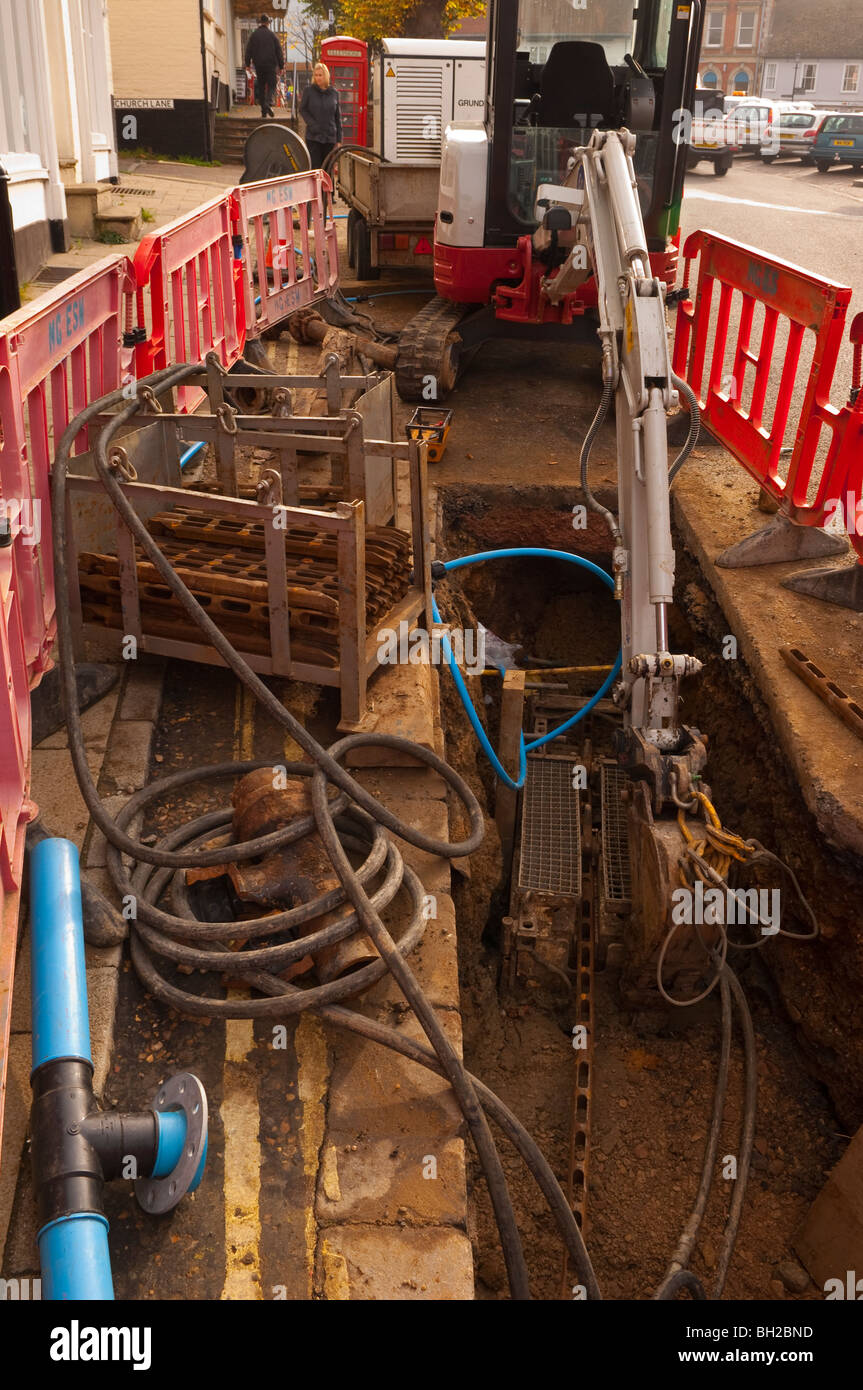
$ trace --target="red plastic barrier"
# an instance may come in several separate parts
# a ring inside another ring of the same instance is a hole
[[[332,182],[321,170],[238,186],[235,192],[239,234],[242,238],[246,335],[254,338],[295,310],[327,296],[338,282],[338,261],[336,227],[332,217]],[[330,213],[326,215],[323,195],[327,194]]]
[[[120,386],[122,375],[122,340],[133,288],[132,266],[126,257],[111,256],[72,277],[61,286],[0,322],[0,493],[6,510],[12,512],[12,547],[0,551],[0,576],[17,594],[25,663],[33,686],[50,666],[49,651],[55,636],[55,604],[48,474],[56,445],[68,422],[92,401]]]
[[[7,1051],[12,978],[18,937],[17,917],[26,827],[35,810],[29,799],[31,724],[29,692],[52,665],[50,654],[56,631],[56,603],[53,574],[49,471],[56,446],[69,421],[91,402],[121,385],[123,368],[122,339],[133,286],[131,262],[114,255],[71,277],[62,286],[0,321],[0,671],[3,683],[0,698],[0,1127]],[[76,451],[87,446],[85,430],[76,442]]]
[[[679,305],[673,357],[674,369],[695,391],[707,428],[767,491],[783,504],[783,511],[799,524],[821,525],[844,505],[849,535],[859,555],[863,555],[863,537],[857,535],[844,500],[852,493],[859,500],[863,469],[861,434],[863,401],[835,408],[828,399],[852,291],[847,287],[707,231],[697,231],[684,244],[683,283],[690,286],[691,300]],[[794,397],[806,334],[814,335],[814,350],[799,408]],[[789,421],[794,427],[794,444],[785,475],[780,470],[781,452]],[[778,331],[784,319],[788,331],[779,373],[774,359]],[[760,336],[753,332],[755,307],[765,305]],[[739,317],[731,323],[732,298],[736,290],[742,295]],[[764,424],[772,371],[774,385],[771,420]],[[829,432],[828,448],[819,451],[822,429]],[[698,259],[697,278],[693,294],[691,275]]]
[[[245,337],[241,264],[233,259],[234,195],[231,191],[202,205],[142,240],[134,257],[139,327],[146,332],[146,338],[136,346],[136,375],[140,378],[170,365],[201,360],[214,349],[225,367],[230,367],[241,355]],[[178,409],[190,412],[204,395],[198,388],[182,387],[178,393]]]

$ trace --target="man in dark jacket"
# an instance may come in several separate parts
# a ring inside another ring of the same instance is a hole
[[[275,116],[272,105],[277,73],[284,69],[284,54],[280,43],[269,27],[270,22],[267,15],[261,14],[258,27],[249,38],[245,52],[245,65],[254,65],[258,99],[261,106],[262,117]]]
[[[301,99],[300,112],[305,124],[305,140],[311,156],[313,168],[320,168],[329,152],[343,141],[338,91],[331,84],[329,71],[325,64],[319,62],[315,65],[312,83],[305,88]]]

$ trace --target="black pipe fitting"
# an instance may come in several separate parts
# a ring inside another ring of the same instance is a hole
[[[32,1074],[31,1159],[40,1228],[58,1218],[81,1212],[103,1213],[102,1189],[105,1182],[120,1176],[149,1176],[155,1167],[159,1140],[157,1117],[153,1110],[132,1115],[100,1111],[92,1091],[93,1068],[90,1062],[74,1058],[61,1058],[44,1063]]]

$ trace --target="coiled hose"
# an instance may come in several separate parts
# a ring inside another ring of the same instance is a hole
[[[385,829],[431,854],[453,859],[473,853],[484,837],[484,819],[478,801],[460,775],[433,752],[394,735],[351,735],[325,750],[244,661],[180,579],[132,507],[111,464],[110,441],[141,407],[120,389],[87,407],[65,428],[51,472],[55,581],[59,595],[67,592],[67,475],[72,449],[82,430],[100,413],[120,407],[99,435],[94,451],[95,468],[107,494],[134,541],[146,553],[182,607],[232,671],[312,761],[286,766],[287,773],[310,777],[313,813],[281,830],[246,842],[211,844],[232,818],[228,808],[205,815],[149,846],[129,836],[128,826],[154,800],[188,783],[243,774],[269,762],[226,763],[174,773],[136,793],[115,821],[104,807],[89,771],[77,703],[70,606],[58,602],[57,617],[63,706],[75,774],[90,815],[108,841],[108,868],[119,893],[134,900],[134,918],[130,924],[132,961],[144,985],[154,996],[188,1014],[211,1017],[284,1018],[308,1008],[328,1021],[390,1048],[445,1077],[453,1088],[480,1159],[494,1209],[513,1299],[530,1298],[526,1264],[503,1168],[486,1118],[486,1111],[516,1146],[545,1196],[589,1299],[602,1297],[580,1231],[562,1189],[534,1141],[505,1105],[465,1069],[405,958],[422,936],[421,885],[385,834]],[[293,942],[236,952],[226,944],[237,935],[237,923],[202,922],[192,913],[182,870],[248,860],[295,841],[315,829],[325,845],[342,888],[311,903],[242,927],[244,936],[256,941],[299,925],[345,902],[348,912],[326,928]],[[348,774],[341,761],[353,748],[371,745],[407,752],[439,774],[464,805],[471,826],[466,839],[455,844],[439,841],[400,820]],[[368,935],[382,959],[354,974],[305,991],[282,980],[274,971],[358,930]],[[344,1002],[390,970],[424,1029],[430,1048],[403,1038],[397,1031],[340,1006]],[[192,994],[170,983],[156,966],[155,957],[245,980],[266,998],[240,1001]],[[403,886],[414,908],[411,924],[396,944],[379,914]],[[202,370],[198,364],[163,369],[137,384],[160,396]],[[346,850],[366,854],[360,869],[353,869]],[[170,884],[171,913],[156,906]],[[384,881],[372,891],[371,881],[382,872]],[[123,863],[124,854],[135,863],[130,871]]]

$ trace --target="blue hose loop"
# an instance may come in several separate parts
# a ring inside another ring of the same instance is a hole
[[[474,732],[496,775],[509,789],[518,790],[523,786],[526,774],[527,754],[557,738],[585,717],[608,692],[621,669],[623,651],[619,648],[613,668],[595,695],[578,711],[553,730],[528,744],[524,741],[524,733],[520,734],[518,780],[513,780],[501,764],[480,721],[446,634],[442,634],[442,646],[457,689]],[[444,563],[445,571],[451,571],[489,560],[524,557],[557,559],[573,563],[595,575],[614,593],[614,579],[593,562],[572,553],[539,547],[520,547],[492,550],[453,559]],[[436,601],[432,596],[432,616],[439,625],[442,621]]]

